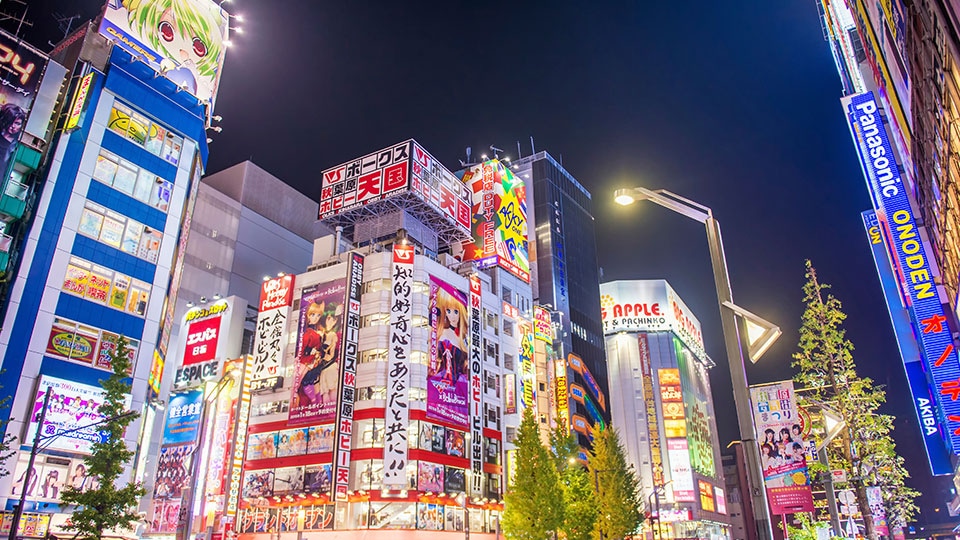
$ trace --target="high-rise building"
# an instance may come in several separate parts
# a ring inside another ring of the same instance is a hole
[[[556,338],[552,346],[557,361],[544,362],[548,374],[555,373],[551,380],[542,381],[557,405],[566,405],[568,426],[575,432],[582,447],[588,448],[590,444],[590,430],[594,424],[606,425],[611,419],[608,407],[608,377],[600,315],[599,272],[591,195],[566,169],[547,152],[541,151],[510,163],[514,173],[526,183],[533,202],[531,212],[534,233],[530,247],[534,301],[549,313],[556,331]],[[569,387],[570,399],[556,388],[558,381]]]
[[[131,7],[145,17],[130,16],[127,8],[110,2],[96,21],[81,28],[50,54],[69,73],[68,99],[43,170],[43,189],[12,286],[0,336],[1,385],[12,398],[12,406],[1,413],[10,419],[7,431],[27,445],[38,433],[35,413],[41,408],[48,389],[53,393],[41,431],[47,438],[31,472],[26,465],[29,452],[19,451],[7,463],[14,473],[0,481],[0,493],[10,511],[25,491],[24,511],[39,513],[35,522],[58,535],[67,517],[56,503],[63,485],[86,486],[86,470],[81,461],[100,432],[92,425],[104,418],[96,411],[104,398],[99,382],[110,372],[109,353],[122,335],[129,341],[133,363],[131,408],[142,415],[126,432],[126,442],[136,449],[142,430],[156,415],[156,388],[150,376],[166,358],[180,274],[177,270],[193,204],[207,157],[207,133],[222,64],[229,16],[212,0],[189,0],[184,7],[191,17],[167,25],[174,34],[188,33],[204,50],[203,59],[187,62],[165,50],[165,42],[152,39],[159,29],[139,24],[155,15],[156,3],[141,3]],[[126,470],[123,480],[134,478],[132,469]],[[197,22],[204,30],[189,26]]]
[[[715,413],[708,372],[714,365],[705,352],[700,323],[665,280],[634,280],[601,283],[602,320],[610,378],[610,405],[613,424],[619,431],[627,457],[640,479],[641,493],[652,510],[653,538],[729,538],[724,476],[721,466]]]
[[[957,202],[960,191],[960,163],[957,159],[956,118],[960,97],[952,67],[960,52],[958,8],[955,2],[935,1],[874,3],[857,0],[822,0],[819,4],[823,27],[843,84],[843,103],[856,151],[862,165],[873,208],[863,213],[865,232],[873,255],[904,365],[906,386],[911,393],[931,473],[935,475],[954,474],[955,455],[960,453],[960,401],[948,390],[960,376],[960,363],[953,336],[956,331],[960,248],[957,233],[960,217]],[[960,507],[960,496],[952,504]]]

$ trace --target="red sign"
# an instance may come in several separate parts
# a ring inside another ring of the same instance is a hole
[[[808,484],[803,486],[777,487],[767,488],[768,498],[772,514],[779,515],[791,514],[799,512],[815,512],[811,488]]]
[[[276,308],[289,306],[292,304],[293,296],[294,276],[290,275],[284,276],[266,281],[262,284],[260,297],[259,310],[261,312]]]
[[[216,316],[189,324],[182,365],[186,366],[215,359],[218,341],[221,317]]]

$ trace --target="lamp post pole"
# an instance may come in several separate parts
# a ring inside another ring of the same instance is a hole
[[[716,287],[727,359],[732,382],[734,401],[747,468],[748,491],[753,504],[758,540],[773,540],[773,534],[766,492],[764,488],[759,449],[755,439],[743,347],[743,341],[751,342],[742,335],[737,316],[749,314],[733,303],[732,295],[719,224],[712,214],[711,209],[695,202],[664,190],[654,191],[641,187],[616,191],[616,201],[621,204],[629,204],[638,199],[646,199],[672,211],[704,224],[710,253],[712,271]],[[773,343],[770,339],[754,357],[758,357]],[[773,340],[780,334],[778,328],[773,334]],[[754,320],[762,320],[754,315]],[[767,323],[772,329],[777,328]]]
[[[30,482],[33,476],[33,470],[41,439],[42,430],[50,398],[53,390],[52,386],[48,386],[44,397],[43,404],[38,416],[38,423],[31,452],[29,458],[27,468],[24,474],[24,482],[21,488],[21,493],[18,505],[14,511],[13,520],[9,535],[9,540],[16,540],[19,529],[19,524],[23,511]]]

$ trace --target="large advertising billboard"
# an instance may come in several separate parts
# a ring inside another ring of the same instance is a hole
[[[631,280],[609,282],[601,284],[601,313],[604,335],[610,335],[622,332],[642,332],[647,333],[673,331],[688,348],[702,361],[707,362],[700,322],[682,300],[665,280]]]
[[[262,282],[255,335],[254,352],[251,363],[247,368],[249,379],[254,380],[261,380],[280,376],[283,347],[283,339],[292,302],[295,279],[291,274]]]
[[[506,164],[494,159],[467,168],[463,174],[462,181],[472,192],[472,239],[462,244],[462,261],[477,261],[480,268],[499,265],[525,282],[529,282],[530,272],[527,226],[527,207],[526,188],[523,180],[515,176]]]
[[[339,366],[346,287],[346,280],[341,279],[304,288],[301,295],[294,377],[288,420],[291,425],[309,423],[332,422],[336,415],[337,395],[340,372]]]
[[[788,381],[750,387],[755,429],[760,447],[761,467],[771,507],[776,514],[793,513],[799,511],[813,511],[813,502],[806,460],[807,443],[802,438],[802,422],[796,402],[793,381]]]
[[[907,191],[902,183],[898,165],[888,137],[883,115],[872,92],[868,92],[843,99],[848,108],[850,125],[875,204],[883,216],[882,231],[892,252],[900,274],[905,277],[903,295],[914,315],[921,353],[934,387],[934,392],[946,429],[946,434],[955,454],[960,450],[960,400],[960,362],[946,314],[941,303],[935,280],[936,273],[915,220]]]
[[[415,253],[413,245],[396,244],[393,248],[392,267],[392,296],[390,308],[390,334],[388,379],[387,384],[388,397],[385,414],[386,430],[383,443],[384,448],[383,463],[383,486],[401,489],[406,485],[406,473],[408,446],[409,402],[410,372],[409,368],[412,342],[412,297]]]
[[[217,3],[210,0],[108,0],[99,32],[167,78],[203,102],[212,103],[216,97],[222,69],[229,28],[229,14]]]
[[[691,461],[694,471],[711,478],[718,478],[714,450],[714,432],[713,417],[710,400],[711,395],[707,368],[701,363],[696,361],[676,336],[673,341],[678,363],[681,386],[683,390],[683,407],[690,413],[686,416],[687,436],[690,449]]]
[[[354,252],[350,256],[347,285],[348,289],[345,317],[341,376],[335,439],[335,452],[333,472],[333,487],[336,500],[346,500],[348,496],[353,428],[360,319],[360,300],[362,291],[364,259],[362,255]]]
[[[5,179],[11,164],[11,159],[27,122],[27,117],[36,97],[47,61],[45,56],[14,36],[0,30],[0,76],[2,80],[0,86],[0,178]]]
[[[51,398],[48,405],[41,432],[44,437],[60,435],[53,438],[44,446],[49,449],[75,453],[89,454],[93,443],[101,441],[102,433],[93,425],[104,420],[104,416],[98,412],[106,397],[104,389],[68,380],[42,375],[36,392],[27,433],[36,433],[39,414],[43,406],[47,388],[52,388]]]
[[[450,422],[466,428],[468,424],[468,408],[467,401],[469,378],[467,345],[468,321],[467,299],[465,294],[447,283],[435,277],[431,277],[430,286],[430,349],[427,382],[427,417],[436,420]]]

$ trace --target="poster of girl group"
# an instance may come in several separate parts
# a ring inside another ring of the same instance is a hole
[[[751,392],[755,425],[760,446],[761,464],[766,488],[774,488],[809,485],[806,457],[807,444],[803,439],[803,423],[796,404],[792,381],[784,381],[777,383],[752,387]]]
[[[346,283],[344,278],[335,281],[303,289],[300,304],[294,380],[289,411],[289,424],[332,422],[336,415],[337,396],[339,379],[339,368]]]
[[[468,426],[468,410],[467,401],[469,380],[467,338],[468,319],[465,294],[443,281],[432,277],[430,285],[430,349],[427,382],[427,417],[436,420],[451,422],[464,427]]]

